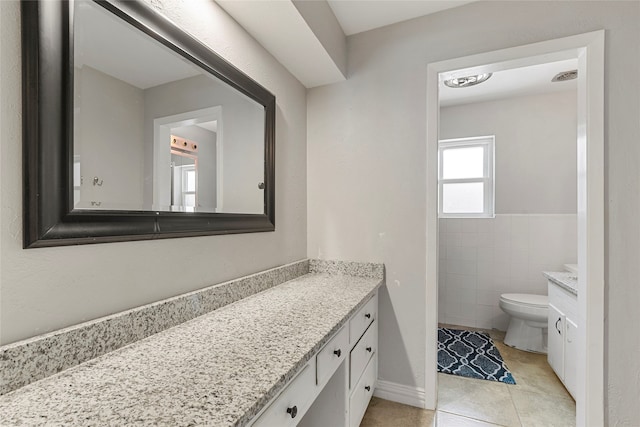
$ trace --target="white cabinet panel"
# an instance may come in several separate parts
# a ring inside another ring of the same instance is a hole
[[[571,395],[575,397],[577,382],[577,372],[578,357],[584,357],[577,352],[578,327],[577,316],[578,312],[577,301],[577,296],[560,287],[551,281],[548,282],[549,296],[548,345],[548,361]]]
[[[577,324],[567,317],[566,320],[566,328],[564,360],[564,383],[567,389],[575,399],[575,395],[577,383],[577,359],[578,355],[577,348],[578,328]]]
[[[360,424],[374,391],[377,373],[377,358],[372,358],[367,366],[363,375],[353,389],[351,394],[349,407],[350,417],[350,427],[356,427]]]
[[[564,345],[565,315],[555,306],[551,303],[549,303],[548,332],[548,353],[547,355],[549,364],[553,369],[562,381],[564,378]]]

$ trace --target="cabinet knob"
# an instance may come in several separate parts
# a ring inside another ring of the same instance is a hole
[[[368,352],[372,352],[372,347],[366,347],[366,351]]]
[[[297,411],[297,406],[294,406],[290,408],[287,408],[287,413],[290,414],[292,419],[296,417],[297,415],[298,409]]]
[[[334,355],[336,355],[338,357],[342,356],[341,355],[341,349],[338,349],[333,351]]]
[[[561,336],[561,331],[558,327],[558,323],[561,321],[561,317],[560,319],[559,317],[555,324],[555,327],[559,335],[560,334]]]
[[[365,390],[368,391],[372,390],[371,389],[371,387],[367,385],[366,387],[365,385]]]
[[[370,313],[366,313],[365,316],[365,318],[369,319],[371,318],[371,314]]]

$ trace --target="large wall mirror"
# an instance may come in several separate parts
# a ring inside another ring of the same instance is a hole
[[[158,13],[138,1],[53,1],[22,1],[23,46],[24,148],[25,189],[24,194],[24,247],[34,247],[275,230],[274,182],[275,96]]]

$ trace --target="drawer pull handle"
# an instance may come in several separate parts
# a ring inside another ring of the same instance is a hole
[[[341,355],[341,349],[336,349],[338,350],[334,350],[333,353],[335,355],[338,357],[342,356]]]
[[[365,385],[365,390],[368,391],[372,390],[371,389],[371,387],[367,385],[366,387]]]
[[[366,351],[368,352],[372,352],[372,347],[366,347]]]
[[[558,327],[558,323],[561,321],[561,317],[560,319],[559,317],[555,324],[555,327],[559,335],[560,334],[561,336],[561,331]]]
[[[365,316],[365,318],[369,319],[371,318],[371,314],[370,313],[366,313]]]
[[[290,414],[292,419],[296,417],[297,415],[298,409],[297,411],[297,406],[294,406],[290,408],[287,408],[287,413]]]

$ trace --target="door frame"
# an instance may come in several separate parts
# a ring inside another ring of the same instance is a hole
[[[171,178],[169,169],[161,167],[170,163],[170,142],[171,128],[186,126],[213,121],[217,121],[216,143],[216,207],[215,212],[223,212],[223,181],[224,177],[223,168],[223,146],[224,142],[223,131],[222,106],[215,106],[164,117],[153,119],[153,189],[152,210],[162,210],[168,206],[168,200],[165,189],[170,187]]]
[[[578,203],[577,209],[578,227],[578,310],[581,326],[578,331],[578,352],[586,356],[578,361],[578,382],[576,398],[576,410],[577,426],[595,426],[604,425],[604,191],[604,30],[603,30],[427,64],[427,155],[426,276],[426,339],[425,370],[425,408],[433,410],[437,405],[437,344],[438,306],[438,198],[437,165],[439,126],[439,97],[438,90],[440,74],[462,70],[467,74],[478,74],[574,58],[578,59],[577,161]]]

